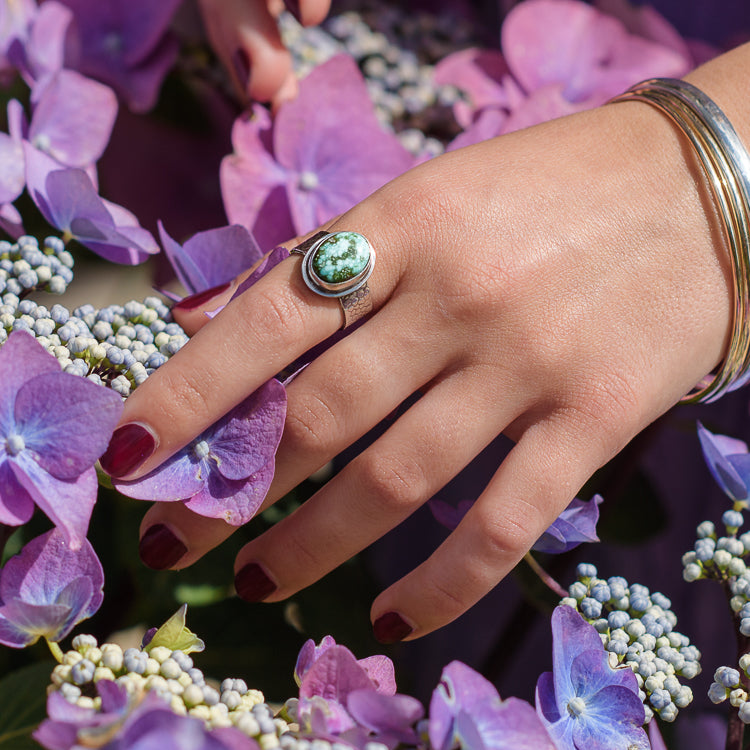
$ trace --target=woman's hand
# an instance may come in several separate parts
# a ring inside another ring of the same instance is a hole
[[[378,252],[369,284],[375,305],[370,318],[319,356],[288,385],[288,415],[267,506],[371,429],[416,391],[422,397],[298,510],[240,550],[235,566],[237,591],[248,600],[278,601],[309,585],[397,525],[451,479],[501,431],[517,443],[456,530],[425,562],[379,595],[371,609],[376,636],[385,642],[424,635],[459,616],[500,581],[575,495],[587,478],[722,360],[731,323],[731,273],[708,191],[688,145],[663,115],[645,104],[629,101],[561,119],[435,158],[398,178],[330,224],[330,231],[353,230],[364,234]],[[298,255],[281,263],[209,322],[204,314],[229,300],[232,288],[192,309],[184,304],[174,313],[195,336],[127,400],[122,422],[143,425],[144,442],[128,448],[114,437],[107,462],[113,473],[135,478],[149,472],[265,381],[342,326],[342,310],[336,301],[314,295],[302,282]],[[193,515],[179,503],[152,506],[142,525],[141,555],[154,567],[185,567],[229,535],[231,527]],[[693,79],[714,96],[716,72]],[[110,459],[125,447],[127,451],[119,469]]]
[[[292,73],[290,56],[280,37],[276,19],[285,6],[304,26],[319,24],[326,16],[330,8],[330,0],[199,0],[205,27],[211,44],[227,70],[242,97],[260,101],[273,101],[294,96],[296,89],[296,81]]]

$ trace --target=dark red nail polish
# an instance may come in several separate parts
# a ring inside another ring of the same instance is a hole
[[[260,602],[276,590],[277,586],[270,578],[259,564],[255,563],[249,563],[242,568],[235,576],[235,588],[239,596],[243,599],[249,602]]]
[[[232,54],[232,62],[238,82],[243,91],[247,88],[250,77],[250,60],[246,50],[239,48]]]
[[[116,478],[124,477],[132,472],[145,462],[154,453],[156,442],[154,435],[142,425],[135,423],[131,423],[118,428],[114,432],[107,449],[99,460],[102,468],[109,475]]]
[[[301,12],[299,0],[284,0],[284,3],[287,9],[295,18],[299,23],[302,23],[301,16]]]
[[[228,289],[231,285],[231,282],[225,283],[184,298],[173,306],[173,309],[190,310],[197,308],[201,306]]]
[[[380,643],[389,644],[401,641],[411,633],[414,629],[396,612],[387,612],[376,619],[373,625],[374,636]]]
[[[144,564],[150,568],[157,570],[164,570],[170,568],[182,558],[188,550],[186,546],[165,524],[155,524],[146,531],[139,543],[139,554]]]

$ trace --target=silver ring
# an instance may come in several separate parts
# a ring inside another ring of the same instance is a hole
[[[372,311],[373,306],[369,288],[367,283],[373,269],[375,258],[375,252],[367,239],[359,233],[346,231],[332,233],[320,231],[289,251],[294,254],[303,256],[301,271],[303,280],[310,290],[321,296],[339,299],[344,315],[343,330]]]

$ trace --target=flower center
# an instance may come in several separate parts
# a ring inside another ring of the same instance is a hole
[[[300,189],[307,191],[314,190],[319,187],[319,181],[318,177],[315,173],[308,171],[303,171],[299,177],[298,185]]]
[[[113,56],[119,54],[123,48],[123,42],[121,34],[115,32],[111,32],[103,39],[103,48]]]
[[[196,444],[193,450],[196,457],[200,460],[207,458],[210,454],[210,446],[206,440],[202,440]]]
[[[50,151],[51,143],[51,139],[47,134],[41,133],[34,136],[32,140],[32,145],[41,151],[46,152]]]
[[[25,447],[25,443],[22,436],[17,434],[10,434],[6,440],[6,451],[12,456],[18,455]]]
[[[568,701],[567,707],[569,714],[574,718],[579,716],[584,712],[586,708],[586,703],[581,697],[577,696]]]

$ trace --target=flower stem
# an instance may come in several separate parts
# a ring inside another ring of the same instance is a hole
[[[546,585],[556,594],[562,598],[568,596],[567,591],[543,569],[530,552],[527,552],[523,558],[542,581]]]
[[[59,663],[63,662],[64,655],[62,650],[57,642],[50,641],[49,639],[45,639],[50,650],[52,654]]]

